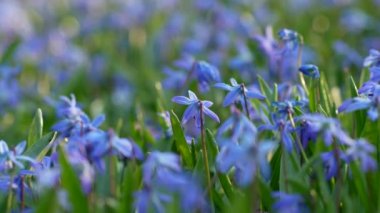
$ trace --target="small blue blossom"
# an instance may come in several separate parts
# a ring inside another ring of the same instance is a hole
[[[172,101],[179,104],[185,105],[189,105],[187,109],[186,109],[182,118],[182,124],[184,124],[188,122],[192,119],[194,119],[198,128],[201,126],[201,117],[201,113],[203,113],[208,116],[215,121],[219,123],[220,121],[218,116],[208,108],[214,104],[210,101],[204,100],[203,101],[199,100],[195,94],[192,91],[188,90],[189,98],[184,96],[176,96],[172,98]]]
[[[319,70],[318,67],[312,64],[305,64],[307,65],[302,65],[299,69],[299,71],[303,73],[303,74],[312,78],[320,78]]]
[[[223,105],[225,107],[230,105],[239,99],[244,109],[245,103],[245,98],[250,98],[262,100],[266,98],[259,92],[252,91],[248,91],[248,89],[243,85],[245,84],[238,84],[235,79],[231,78],[230,80],[231,84],[231,86],[227,84],[223,83],[219,83],[215,84],[215,87],[225,90],[230,91],[227,95],[224,100]]]

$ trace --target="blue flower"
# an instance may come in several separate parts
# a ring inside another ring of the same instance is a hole
[[[297,194],[289,194],[282,192],[273,192],[271,196],[277,200],[273,205],[272,207],[274,211],[274,212],[281,213],[305,213],[309,212],[309,210],[306,205],[305,201],[302,196],[301,196]]]
[[[372,49],[371,49],[369,53],[369,57],[368,55],[364,60],[363,66],[366,67],[374,66],[378,66],[380,61],[380,52],[378,50]]]
[[[303,73],[303,74],[312,78],[320,78],[319,70],[318,67],[312,64],[305,64],[307,65],[302,65],[299,69],[299,71]]]
[[[210,101],[205,100],[203,101],[199,100],[195,94],[192,91],[188,90],[189,98],[184,96],[176,96],[172,98],[172,101],[179,104],[185,105],[189,105],[187,109],[186,109],[182,118],[182,124],[184,124],[188,122],[192,119],[194,119],[197,127],[201,127],[201,117],[201,113],[203,113],[208,116],[215,121],[219,123],[220,121],[218,116],[208,108],[214,104]]]
[[[245,98],[250,98],[262,100],[266,98],[259,92],[252,91],[248,91],[248,89],[243,85],[245,84],[238,84],[235,79],[231,78],[230,80],[231,84],[231,86],[227,84],[223,83],[219,83],[215,84],[215,87],[225,90],[229,91],[229,92],[225,98],[223,104],[224,107],[228,106],[235,102],[238,98],[241,103],[243,108],[244,108],[245,104]]]
[[[303,107],[307,104],[306,103],[305,101],[296,101],[292,100],[290,101],[282,101],[284,102],[276,101],[272,102],[272,106],[276,108],[279,116],[286,118],[286,116],[287,118],[289,114],[293,114],[294,112],[294,108],[297,107]]]

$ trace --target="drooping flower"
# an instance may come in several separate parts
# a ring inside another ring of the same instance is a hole
[[[299,71],[303,73],[303,74],[312,78],[320,78],[320,76],[318,67],[312,64],[304,64],[306,65],[302,65],[299,69]]]
[[[201,113],[203,113],[208,116],[215,121],[219,123],[220,121],[218,116],[208,108],[214,104],[210,101],[204,100],[203,101],[199,100],[197,96],[190,90],[188,91],[189,97],[181,96],[176,96],[172,98],[172,101],[176,103],[184,105],[188,105],[188,108],[186,109],[182,118],[182,124],[186,123],[192,119],[194,119],[198,128],[201,126],[201,117]]]
[[[230,105],[239,99],[241,103],[243,108],[244,108],[246,99],[250,98],[262,100],[266,98],[262,94],[257,91],[250,91],[246,88],[244,84],[238,84],[235,79],[231,78],[230,80],[231,84],[231,86],[227,84],[223,83],[219,83],[215,84],[215,87],[225,90],[230,91],[227,95],[224,100],[223,105],[225,107]]]

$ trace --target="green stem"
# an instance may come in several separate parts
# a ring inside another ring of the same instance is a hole
[[[249,109],[248,105],[247,98],[245,90],[245,85],[243,84],[241,84],[241,90],[243,91],[244,105],[245,109],[248,119],[250,119]]]

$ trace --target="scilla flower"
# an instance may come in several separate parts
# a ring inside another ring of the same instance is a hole
[[[191,119],[195,119],[197,128],[201,126],[201,119],[202,121],[201,114],[203,113],[208,116],[215,121],[219,123],[220,121],[218,116],[208,108],[214,104],[210,101],[204,100],[203,101],[199,100],[195,94],[191,91],[190,90],[188,91],[189,97],[181,96],[176,96],[172,98],[172,101],[176,103],[184,105],[188,105],[188,108],[186,109],[182,118],[182,124],[188,123]]]
[[[306,65],[302,65],[299,69],[299,71],[303,73],[303,74],[312,78],[320,78],[320,75],[318,67],[312,64],[304,64]]]

